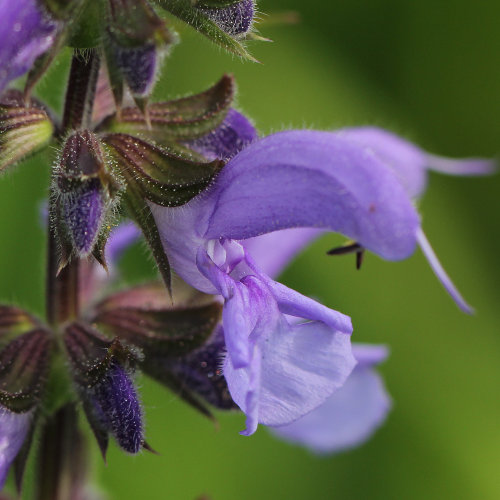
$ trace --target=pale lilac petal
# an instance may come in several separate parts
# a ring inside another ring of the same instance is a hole
[[[308,131],[291,131],[272,135],[251,144],[231,160],[222,171],[205,197],[213,211],[205,237],[209,239],[222,237],[240,240],[282,229],[297,227],[315,227],[343,233],[388,260],[398,260],[408,257],[415,249],[415,232],[419,225],[419,218],[404,189],[391,171],[373,155],[349,140],[331,133]]]
[[[22,75],[30,69],[37,57],[50,48],[53,42],[57,25],[44,13],[37,0],[0,0],[0,94],[10,81]]]
[[[473,314],[474,310],[465,300],[453,283],[441,264],[422,230],[420,228],[417,232],[417,241],[431,267],[431,268],[438,279],[460,309],[467,314]]]
[[[313,229],[309,228],[299,228],[297,229],[288,229],[266,234],[256,237],[243,240],[242,243],[262,271],[272,278],[278,276],[301,250],[315,239],[324,234],[324,230]]]
[[[405,140],[390,132],[376,127],[356,127],[343,129],[336,133],[340,136],[349,139],[377,155],[389,168],[391,168],[411,197],[418,197],[423,193],[427,185],[426,156],[425,152],[410,142]]]
[[[386,360],[389,354],[388,348],[384,345],[378,345],[359,343],[354,343],[352,346],[354,356],[357,362],[359,367],[370,367],[381,363]]]
[[[388,131],[375,127],[361,127],[347,128],[337,132],[340,136],[350,139],[374,153],[388,166],[393,170],[411,197],[415,198],[421,196],[425,190],[427,183],[427,169],[433,170],[444,174],[468,176],[479,175],[487,175],[495,172],[496,166],[495,161],[478,158],[454,159],[441,157],[430,154],[419,148],[410,142]]]
[[[426,157],[427,165],[429,169],[443,174],[452,175],[468,176],[485,175],[489,175],[495,173],[498,169],[498,163],[493,160],[481,158],[469,158],[459,159],[449,158],[427,154]]]
[[[281,316],[279,327],[263,341],[258,343],[255,355],[250,365],[245,368],[235,369],[229,357],[225,359],[224,372],[232,398],[248,416],[250,424],[247,429],[247,434],[253,433],[255,421],[267,425],[281,425],[294,421],[320,405],[335,391],[342,386],[354,367],[355,361],[351,351],[349,336],[336,332],[321,322],[310,322],[297,325],[291,325]],[[254,362],[259,364],[260,377],[256,377]],[[254,385],[257,378],[260,386]]]
[[[281,312],[285,314],[301,318],[322,322],[341,333],[351,334],[353,329],[350,317],[327,307],[293,290],[278,282],[268,279],[263,276],[262,279],[264,279],[278,305]]]
[[[381,378],[372,367],[387,354],[386,349],[382,346],[358,346],[354,343],[353,350],[358,363],[343,386],[337,391],[323,404],[305,416],[288,425],[271,428],[272,433],[283,440],[302,445],[317,453],[324,454],[337,452],[360,445],[370,437],[380,426],[384,422],[391,407],[391,401]],[[360,353],[361,359],[356,356]]]
[[[13,413],[0,405],[0,489],[3,487],[10,467],[22,446],[30,429],[32,416],[32,411],[21,413]]]

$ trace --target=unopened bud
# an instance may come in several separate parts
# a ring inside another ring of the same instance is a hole
[[[133,356],[118,340],[111,341],[87,325],[80,323],[73,323],[66,328],[64,339],[73,371],[73,376],[84,403],[84,409],[104,455],[106,450],[108,433],[112,434],[123,449],[130,453],[137,453],[144,444],[143,434],[142,411],[132,377],[132,366]]]
[[[115,96],[121,99],[120,81],[124,80],[135,98],[147,97],[152,91],[161,61],[166,50],[176,41],[176,37],[166,26],[164,21],[158,17],[148,3],[142,0],[109,0],[109,10],[111,22],[108,31],[107,44],[108,68]]]
[[[62,246],[66,245],[70,247],[65,253],[75,254],[81,257],[86,256],[91,253],[102,230],[106,217],[111,211],[113,204],[113,196],[119,188],[117,183],[111,175],[111,170],[107,168],[105,157],[97,137],[91,132],[85,130],[74,134],[67,139],[59,162],[53,187],[54,201],[58,215],[61,220],[55,220],[57,235]]]
[[[205,7],[203,1],[199,2],[197,6],[203,13],[229,35],[238,38],[242,38],[251,30],[255,13],[254,0],[244,0],[221,8],[215,8]]]

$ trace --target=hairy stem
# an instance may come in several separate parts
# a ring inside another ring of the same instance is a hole
[[[36,496],[37,500],[84,500],[87,471],[87,449],[84,437],[78,428],[78,414],[74,404],[69,404],[59,409],[46,423],[42,431],[38,461],[38,476]]]
[[[83,499],[84,484],[87,478],[87,452],[85,439],[78,428],[77,410],[73,402],[59,408],[47,418],[41,433],[41,443],[37,463],[38,480],[35,498],[39,500],[76,500]],[[75,256],[63,269],[59,269],[59,250],[52,223],[49,219],[48,228],[47,286],[46,306],[48,321],[56,332],[60,329],[61,325],[77,317],[79,313],[79,260]],[[66,95],[63,119],[62,138],[73,130],[88,127],[92,110],[99,66],[99,56],[94,52],[90,52],[85,58],[77,54],[73,56]]]

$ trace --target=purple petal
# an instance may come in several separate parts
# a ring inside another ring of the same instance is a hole
[[[0,490],[3,487],[10,467],[21,448],[28,433],[31,425],[32,411],[24,413],[15,413],[11,412],[5,408],[0,406]]]
[[[351,141],[335,134],[311,131],[291,131],[272,135],[253,143],[233,158],[220,173],[213,187],[206,195],[207,204],[214,207],[205,237],[209,239],[222,237],[234,239],[243,239],[278,230],[295,227],[317,227],[340,232],[390,261],[402,259],[413,253],[416,243],[415,234],[419,224],[419,218],[406,193],[391,171],[374,156]]]
[[[29,70],[38,56],[50,48],[53,42],[57,24],[48,17],[36,0],[0,0],[0,94],[10,81],[22,75]]]
[[[459,159],[449,158],[427,154],[426,157],[427,167],[431,170],[444,174],[465,176],[488,175],[495,173],[498,169],[498,162],[489,159],[479,158],[471,158]]]
[[[254,15],[254,0],[243,0],[227,7],[218,9],[212,8],[199,8],[201,11],[224,31],[229,35],[237,37],[246,34],[251,28]]]
[[[313,411],[291,424],[272,428],[272,433],[287,441],[305,446],[314,452],[323,454],[336,452],[357,446],[367,440],[384,421],[391,406],[391,402],[381,378],[371,366],[386,353],[384,346],[357,346],[353,344],[353,351],[356,358],[359,362],[343,386],[336,392],[323,404]],[[360,352],[364,360],[371,360],[366,364],[356,356]]]
[[[427,170],[429,169],[452,175],[482,175],[491,174],[495,169],[495,163],[489,160],[474,158],[457,160],[431,155],[404,139],[390,132],[374,127],[345,128],[337,133],[342,137],[347,138],[365,147],[376,154],[383,162],[393,170],[411,197],[415,198],[421,196],[425,190],[427,183]]]
[[[61,194],[61,200],[62,214],[69,234],[74,244],[76,250],[80,256],[88,255],[92,250],[99,234],[105,209],[101,184],[99,179],[90,179],[81,183],[81,185],[72,192]]]
[[[166,208],[150,204],[166,251],[172,266],[182,278],[196,288],[207,293],[214,293],[214,287],[198,271],[195,265],[197,250],[209,240],[222,238],[245,239],[287,228],[309,227],[340,232],[387,259],[394,260],[405,258],[414,251],[419,218],[409,198],[399,182],[388,168],[371,154],[365,151],[351,141],[330,133],[308,131],[292,131],[275,134],[254,142],[239,153],[225,166],[210,188],[187,204],[178,208]],[[185,227],[192,228],[186,234]]]
[[[142,412],[136,390],[130,376],[120,365],[113,363],[101,381],[90,390],[88,396],[97,417],[115,437],[121,448],[130,453],[138,453],[143,443],[143,435]]]
[[[223,160],[227,160],[231,158],[250,144],[257,139],[257,132],[253,125],[244,115],[233,109],[230,109],[221,125],[208,134],[189,143],[189,146],[210,160],[218,158]]]
[[[114,267],[124,251],[139,239],[141,235],[141,232],[135,224],[131,222],[123,223],[114,228],[110,235],[105,249],[106,255],[106,259],[110,267]]]
[[[261,342],[257,342],[250,365],[244,368],[235,369],[228,356],[224,366],[224,372],[232,398],[248,416],[247,429],[244,433],[248,435],[254,432],[257,422],[267,425],[281,425],[292,422],[320,405],[333,393],[342,386],[354,367],[355,361],[351,351],[349,336],[334,331],[321,322],[310,322],[292,326],[282,316],[277,328]]]
[[[445,289],[462,311],[468,314],[473,314],[474,310],[465,300],[453,283],[441,264],[422,230],[420,228],[417,232],[417,241],[432,269],[434,273]]]
[[[298,253],[307,245],[315,239],[324,234],[323,230],[304,228],[288,229],[266,234],[256,237],[243,240],[242,243],[262,271],[272,278],[278,276],[295,256]]]

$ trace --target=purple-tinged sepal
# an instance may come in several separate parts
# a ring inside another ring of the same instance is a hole
[[[110,0],[108,4],[109,24],[105,41],[108,68],[113,92],[119,109],[121,105],[123,96],[123,82],[125,82],[139,106],[145,111],[146,100],[152,92],[163,57],[176,41],[176,35],[166,26],[165,21],[160,18],[145,0]]]
[[[235,93],[235,86],[234,77],[225,74],[220,80],[207,90],[201,93],[165,102],[159,102],[151,103],[148,107],[148,121],[140,110],[135,107],[125,107],[121,112],[109,117],[98,126],[100,131],[116,132],[149,137],[159,143],[167,146],[171,143],[176,143],[193,140],[204,136],[209,133],[223,123],[233,102]]]
[[[257,61],[248,52],[242,42],[244,38],[246,26],[250,29],[253,19],[253,3],[247,0],[235,2],[217,2],[222,7],[217,18],[218,22],[211,17],[213,9],[208,7],[214,6],[214,2],[192,2],[188,0],[158,0],[159,5],[172,14],[191,26],[196,30],[224,49],[248,60]],[[226,16],[221,16],[221,12],[226,12]],[[229,32],[224,31],[223,27],[227,28]]]
[[[15,164],[46,146],[49,142],[54,132],[54,127],[47,113],[39,103],[31,100],[25,101],[21,92],[14,90],[9,90],[0,97],[0,171]]]
[[[89,131],[83,130],[70,136],[66,141],[54,174],[54,180],[52,186],[51,215],[54,228],[60,247],[60,269],[74,256],[86,257],[96,249],[99,257],[103,252],[99,250],[105,243],[109,229],[106,223],[113,214],[119,192],[122,188],[120,181],[113,173],[113,166],[96,135]]]
[[[144,356],[139,362],[142,371],[160,382],[175,392],[187,402],[207,416],[212,416],[205,403],[221,409],[235,409],[222,373],[222,366],[225,349],[224,341],[220,329],[222,305],[211,296],[204,295],[176,281],[170,300],[162,284],[155,283],[139,286],[108,297],[97,306],[93,323],[111,335],[115,335],[128,344],[140,349]]]
[[[208,0],[201,0],[196,3],[196,7],[199,9],[210,19],[226,33],[231,36],[237,38],[244,38],[246,34],[251,31],[254,19],[255,9],[254,0],[242,0],[235,2],[224,2],[226,5],[220,6],[221,2],[215,2]]]
[[[86,414],[102,452],[105,456],[108,440],[108,434],[112,434],[122,449],[130,453],[137,453],[144,444],[144,434],[141,405],[133,381],[134,366],[137,356],[117,340],[111,340],[84,323],[72,323],[65,328],[64,341],[76,387],[83,401]]]
[[[193,154],[154,145],[144,140],[125,134],[107,134],[103,139],[116,162],[116,166],[125,181],[127,187],[123,197],[124,204],[130,216],[140,227],[155,259],[166,285],[170,290],[170,265],[159,235],[157,227],[146,200],[162,206],[176,206],[183,205],[203,191],[207,187],[223,166],[223,162],[219,160],[208,162],[202,158],[193,159]]]
[[[1,11],[0,36],[0,94],[4,90],[10,81],[21,76],[31,68],[36,58],[49,49],[53,43],[58,23],[52,19],[38,0],[19,0],[14,2],[7,0],[3,0],[0,7]]]
[[[387,349],[383,346],[353,344],[353,351],[357,364],[344,385],[320,406],[310,413],[288,425],[271,428],[273,434],[286,441],[304,446],[317,454],[330,454],[359,446],[371,437],[376,430],[383,424],[391,407],[391,400],[384,386],[383,380],[375,370],[375,366],[383,361],[387,356]]]
[[[50,333],[42,327],[38,326],[23,334],[14,336],[12,340],[5,342],[0,353],[0,405],[15,413],[23,413],[33,410],[40,401],[48,374],[48,369],[53,347],[53,343]],[[10,336],[2,336],[1,340],[7,339],[12,336],[12,331]]]
[[[198,152],[208,159],[214,159],[218,158],[227,161],[241,151],[259,137],[255,128],[248,118],[234,109],[230,109],[227,114],[223,122],[216,128],[205,135],[188,143],[189,147]]]

